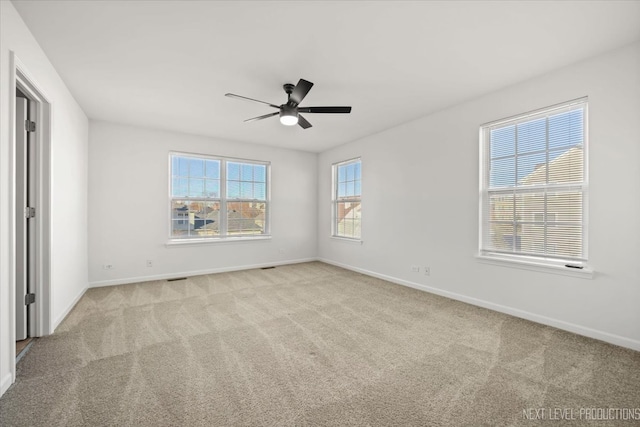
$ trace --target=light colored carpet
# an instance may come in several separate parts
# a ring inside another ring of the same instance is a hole
[[[580,408],[640,408],[640,353],[316,262],[265,269],[200,276],[177,282],[157,281],[89,290],[53,335],[38,340],[18,365],[17,381],[0,400],[0,426],[241,426],[454,425],[535,425],[539,423],[525,418],[522,410],[572,408],[576,418]],[[573,424],[600,425],[634,425],[634,421],[592,422],[577,419]]]

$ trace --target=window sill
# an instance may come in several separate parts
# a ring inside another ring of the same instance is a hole
[[[582,278],[585,279],[592,279],[594,276],[594,271],[587,267],[580,269],[567,267],[560,264],[553,264],[536,261],[532,261],[495,255],[477,255],[476,259],[480,262],[488,264],[527,270]]]
[[[360,239],[355,239],[343,237],[335,236],[334,237],[333,235],[329,237],[334,240],[358,245],[362,245],[363,243],[364,242]]]
[[[164,245],[167,247],[174,247],[198,245],[216,244],[227,243],[250,242],[269,240],[271,239],[271,235],[260,235],[262,236],[240,237],[214,238],[175,239],[171,239]]]

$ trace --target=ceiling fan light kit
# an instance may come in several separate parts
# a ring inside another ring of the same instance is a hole
[[[280,110],[280,122],[284,125],[288,126],[292,126],[298,124],[298,113],[295,108],[284,104]]]
[[[284,125],[289,126],[300,125],[304,130],[313,126],[303,117],[299,114],[300,112],[311,113],[351,113],[351,106],[335,107],[299,107],[299,105],[312,87],[314,84],[301,78],[296,86],[290,83],[282,85],[288,96],[288,101],[280,106],[270,103],[230,93],[225,94],[225,96],[240,99],[256,102],[268,105],[279,110],[279,112],[271,113],[245,120],[244,122],[261,120],[278,115],[280,116],[280,122]]]

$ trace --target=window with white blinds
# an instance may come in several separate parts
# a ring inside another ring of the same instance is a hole
[[[354,159],[334,164],[333,167],[333,223],[332,228],[333,232],[333,236],[353,239],[357,240],[361,238],[361,159]]]
[[[269,235],[269,162],[229,159],[222,157],[216,157],[183,153],[170,153],[170,239],[175,240],[222,240],[230,238],[254,238]]]
[[[586,206],[587,202],[586,146],[587,102],[586,98],[485,125],[481,129],[481,220],[480,249],[481,255],[502,255],[506,258],[513,257],[551,264],[563,264],[568,262],[579,267],[587,260]]]

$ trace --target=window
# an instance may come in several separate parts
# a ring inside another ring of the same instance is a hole
[[[170,198],[171,220],[170,235],[171,239],[221,239],[235,237],[252,237],[268,234],[268,193],[269,163],[253,161],[228,159],[220,157],[172,153],[170,157],[171,178],[170,187]]]
[[[586,226],[587,181],[586,170],[586,127],[587,103],[586,98],[517,117],[485,125],[481,129],[482,158],[481,163],[481,220],[480,249],[481,255],[491,255],[554,264],[570,263],[580,265],[587,260]]]
[[[355,239],[361,239],[361,159],[354,159],[333,165],[333,236],[340,237]]]

